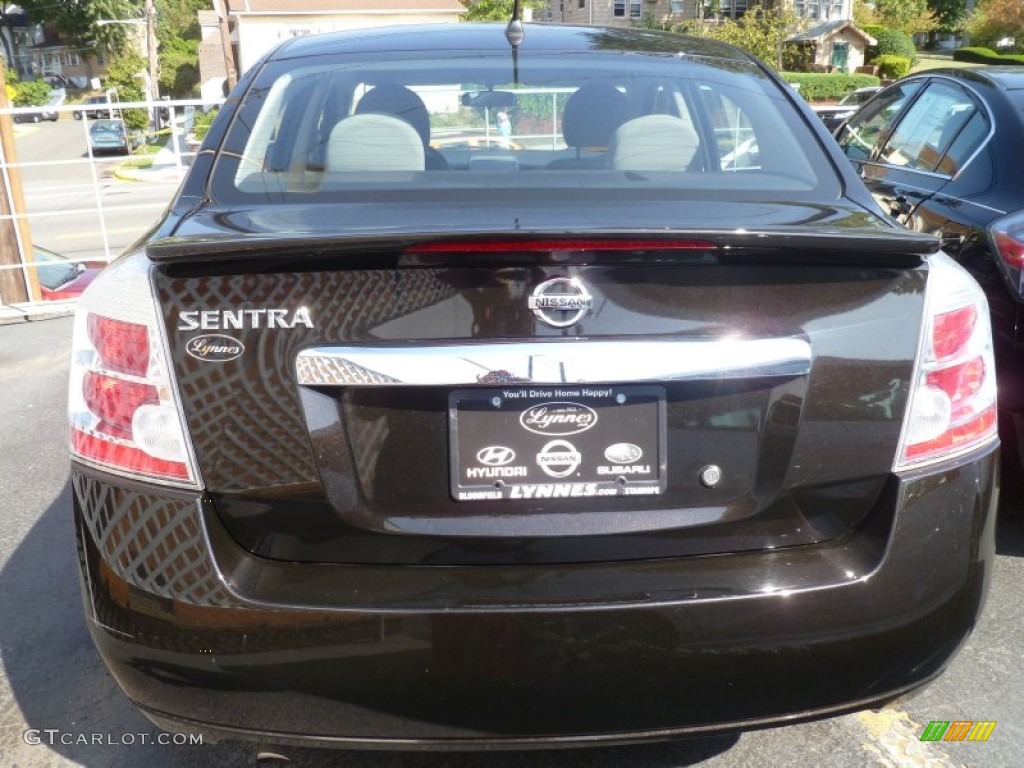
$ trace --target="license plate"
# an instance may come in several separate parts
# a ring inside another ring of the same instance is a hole
[[[665,449],[665,388],[652,385],[622,386],[581,386],[561,385],[457,390],[449,396],[451,495],[456,501],[519,500],[613,496],[651,496],[663,493],[666,482]]]

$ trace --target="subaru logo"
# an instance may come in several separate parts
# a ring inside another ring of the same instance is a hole
[[[637,461],[642,457],[643,453],[641,448],[635,444],[622,442],[613,444],[607,447],[604,452],[604,458],[612,464],[623,465],[631,464]]]
[[[516,456],[515,452],[510,448],[502,446],[488,446],[477,452],[476,457],[479,463],[489,466],[498,467],[507,465],[515,460]]]
[[[593,298],[578,278],[558,277],[546,281],[537,286],[528,299],[528,307],[541,320],[549,325],[559,328],[568,327],[578,322],[593,306]]]

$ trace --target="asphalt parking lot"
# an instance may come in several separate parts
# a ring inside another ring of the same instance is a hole
[[[254,749],[232,744],[189,746],[155,744],[161,734],[127,702],[94,651],[83,621],[70,513],[64,415],[71,318],[0,326],[0,495],[4,502],[0,538],[0,766],[237,766],[253,764]],[[1024,766],[1024,598],[1019,586],[1024,580],[1024,505],[1020,499],[1003,499],[994,585],[980,626],[945,675],[917,697],[889,709],[757,732],[644,746],[529,753],[451,754],[412,754],[297,751],[291,765],[384,768],[493,768],[570,766],[664,768],[689,765],[722,766]],[[921,732],[931,720],[984,720],[998,723],[987,743],[921,743]]]

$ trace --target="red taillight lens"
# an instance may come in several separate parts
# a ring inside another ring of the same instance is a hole
[[[955,420],[971,414],[970,408],[977,394],[981,391],[987,372],[985,362],[981,357],[976,357],[969,362],[940,369],[926,373],[926,384],[943,392],[951,399],[951,418]]]
[[[155,386],[88,371],[85,376],[83,384],[83,393],[87,407],[101,421],[97,429],[124,438],[131,438],[132,420],[138,408],[145,404],[159,404],[159,394]]]
[[[141,475],[164,479],[189,481],[188,467],[185,463],[159,459],[130,444],[113,441],[78,430],[71,430],[71,447],[73,452],[81,457],[106,467],[119,469],[135,475]]]
[[[197,487],[198,479],[163,346],[149,279],[149,262],[143,254],[119,260],[98,277],[81,298],[76,318],[68,399],[71,452],[76,458],[109,472],[161,483]]]
[[[972,336],[977,316],[977,308],[972,305],[938,315],[934,318],[933,343],[936,359],[941,360],[950,358],[962,351]]]
[[[1024,211],[1018,211],[993,221],[988,227],[989,242],[1005,279],[1020,298],[1024,299]]]
[[[1024,269],[1024,240],[1019,239],[1009,232],[995,232],[993,239],[999,255],[1003,262],[1014,269]]]
[[[964,453],[996,439],[996,388],[990,324],[985,298],[979,286],[961,267],[943,254],[930,258],[923,344],[905,419],[904,434],[895,468],[899,470]]]
[[[977,444],[978,438],[995,432],[997,423],[996,410],[994,406],[989,408],[970,422],[948,429],[939,436],[931,440],[908,446],[905,453],[905,458],[909,461],[918,461],[930,458],[935,455],[954,454],[961,451],[966,447],[970,448]]]
[[[88,317],[88,328],[89,338],[101,359],[103,368],[144,378],[148,370],[150,353],[147,326],[121,321],[91,313]]]

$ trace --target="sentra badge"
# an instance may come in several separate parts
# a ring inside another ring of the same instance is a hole
[[[548,402],[529,407],[520,414],[520,423],[523,428],[535,434],[550,436],[566,436],[582,433],[594,427],[598,420],[598,412],[587,406],[572,402]]]
[[[290,329],[299,326],[311,329],[314,327],[308,308],[301,307],[293,311],[281,308],[266,309],[212,310],[192,310],[179,312],[179,321],[177,329],[181,331],[199,330],[258,329],[262,328],[273,329],[277,328]]]
[[[542,321],[554,327],[568,327],[578,322],[593,306],[593,298],[578,278],[557,277],[546,281],[536,287],[528,300],[528,307]]]

